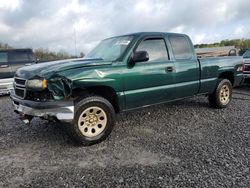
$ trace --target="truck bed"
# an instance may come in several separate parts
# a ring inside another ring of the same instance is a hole
[[[231,73],[236,71],[235,70],[243,63],[243,58],[239,56],[232,56],[228,57],[217,57],[201,58],[199,59],[200,67],[200,93],[204,93],[211,92],[217,83],[217,81],[216,81],[218,77],[225,69],[229,72],[231,71]],[[242,73],[238,74],[240,75],[232,75],[233,78],[235,76],[234,86],[235,86],[239,85],[242,79]]]

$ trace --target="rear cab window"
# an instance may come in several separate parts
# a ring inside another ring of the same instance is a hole
[[[188,39],[184,36],[179,36],[171,35],[173,36],[169,36],[169,40],[171,45],[174,57],[177,60],[189,60],[193,59],[193,53],[192,48]]]
[[[0,65],[5,64],[6,64],[8,60],[7,56],[7,52],[0,52]]]
[[[145,39],[141,42],[140,43],[137,48],[136,51],[147,51],[147,52],[149,56],[149,60],[145,63],[154,62],[161,62],[169,60],[169,57],[167,49],[165,42],[163,38],[149,38]]]

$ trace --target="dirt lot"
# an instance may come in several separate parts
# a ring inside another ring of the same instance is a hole
[[[0,187],[43,187],[47,186],[62,187],[139,187],[219,187],[250,187],[250,86],[235,90],[234,98],[231,104],[227,109],[219,110],[209,108],[206,98],[198,97],[173,103],[122,114],[117,117],[118,121],[109,139],[103,143],[89,147],[83,147],[75,146],[70,140],[61,125],[52,124],[40,119],[34,119],[31,126],[24,125],[12,111],[9,96],[0,97]]]

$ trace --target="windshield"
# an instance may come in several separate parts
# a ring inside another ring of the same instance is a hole
[[[87,58],[100,58],[106,61],[113,61],[118,59],[125,51],[132,40],[133,37],[131,36],[123,36],[121,37],[117,37],[106,39],[102,41],[89,53],[84,57]]]
[[[243,54],[243,58],[250,58],[250,49],[249,49]]]

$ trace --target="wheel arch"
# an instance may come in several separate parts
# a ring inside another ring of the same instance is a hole
[[[118,96],[116,92],[112,87],[108,86],[89,86],[87,87],[81,88],[77,88],[73,89],[72,93],[72,97],[73,96],[78,99],[82,99],[84,97],[88,95],[97,95],[102,97],[108,100],[112,105],[113,106],[116,113],[120,112],[120,109]]]
[[[220,73],[218,77],[220,79],[227,79],[231,82],[232,86],[234,85],[234,81],[235,81],[234,77],[234,73],[231,71],[226,71],[221,73]]]

